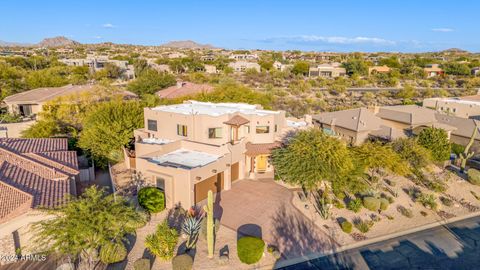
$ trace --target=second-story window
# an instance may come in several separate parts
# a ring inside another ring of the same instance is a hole
[[[209,128],[208,131],[208,135],[210,139],[222,138],[222,128],[220,127],[216,127],[218,128]]]
[[[177,135],[186,137],[187,135],[187,126],[185,125],[177,124]]]
[[[274,132],[277,132],[278,130],[278,125],[275,125],[274,128]]]
[[[156,120],[152,120],[148,119],[147,122],[147,127],[149,131],[157,131],[157,122]]]
[[[269,133],[269,126],[256,126],[256,133],[258,134],[262,134]]]

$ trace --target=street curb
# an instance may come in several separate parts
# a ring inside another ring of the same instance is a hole
[[[454,217],[446,220],[438,221],[409,229],[386,235],[376,237],[346,245],[342,246],[337,249],[331,249],[324,252],[318,253],[314,253],[307,255],[288,260],[277,262],[274,269],[290,266],[301,263],[311,260],[320,258],[348,250],[353,249],[383,241],[388,240],[402,236],[426,230],[439,226],[443,226],[460,221],[480,216],[480,211],[458,217]]]

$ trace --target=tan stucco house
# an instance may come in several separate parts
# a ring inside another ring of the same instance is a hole
[[[261,106],[238,103],[215,103],[189,101],[185,103],[144,109],[145,128],[134,131],[135,139],[135,162],[136,170],[141,172],[147,182],[165,190],[166,206],[171,207],[178,205],[187,208],[206,199],[208,190],[215,192],[230,189],[233,182],[245,178],[268,178],[273,177],[273,167],[270,161],[271,150],[280,145],[280,141],[286,132],[293,129],[307,126],[307,122],[287,120],[283,111],[276,111],[264,110]]]

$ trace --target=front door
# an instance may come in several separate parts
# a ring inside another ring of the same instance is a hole
[[[257,172],[262,172],[266,171],[267,166],[267,162],[268,156],[266,155],[260,155],[256,157],[256,168]]]

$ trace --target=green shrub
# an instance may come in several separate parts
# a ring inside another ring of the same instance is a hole
[[[178,239],[178,233],[175,229],[170,227],[166,220],[164,222],[158,225],[156,232],[147,236],[145,240],[145,247],[154,255],[164,260],[168,260],[172,258]]]
[[[136,260],[133,265],[133,269],[136,270],[150,270],[150,260],[145,258],[141,258],[141,259]]]
[[[408,218],[412,218],[413,216],[413,212],[409,209],[406,208],[402,206],[398,206],[397,209],[402,215],[408,217]]]
[[[457,157],[464,152],[465,148],[463,145],[457,144],[456,143],[452,143],[451,146],[451,151],[457,155]]]
[[[124,260],[127,254],[127,250],[122,242],[110,242],[101,247],[99,255],[100,255],[100,259],[103,263],[108,264],[119,262]]]
[[[388,202],[390,201],[385,198],[381,198],[379,199],[380,201],[380,210],[384,211],[387,210],[390,203]]]
[[[370,223],[359,218],[358,218],[354,220],[354,224],[357,229],[361,232],[363,233],[367,233],[372,225]]]
[[[416,200],[419,202],[425,207],[434,210],[436,210],[438,205],[437,204],[435,195],[431,194],[421,194],[421,196]]]
[[[263,240],[257,237],[245,236],[240,238],[237,242],[237,254],[241,262],[248,264],[253,264],[257,262],[262,258],[265,246],[265,244]]]
[[[350,234],[352,230],[352,228],[353,226],[351,222],[347,221],[343,221],[341,224],[342,231],[348,234]]]
[[[343,202],[337,199],[336,198],[333,202],[334,206],[338,209],[342,209],[346,207],[345,206]]]
[[[450,199],[446,197],[441,196],[440,198],[440,202],[441,201],[443,205],[448,206],[448,207],[453,206],[453,201]]]
[[[361,210],[362,206],[362,200],[359,198],[357,198],[353,200],[350,200],[347,206],[347,210],[348,209],[356,213],[357,213]]]
[[[159,189],[155,187],[146,187],[141,189],[138,193],[138,201],[140,205],[141,206],[145,209],[151,213],[155,213],[160,212],[165,209],[165,200],[164,193]]]
[[[380,209],[380,205],[381,203],[379,199],[372,197],[364,197],[363,200],[363,206],[369,210],[371,211],[375,211],[375,212],[379,210]]]
[[[472,184],[476,185],[480,185],[480,171],[472,168],[471,168],[467,170],[468,177],[468,181]]]
[[[172,260],[172,269],[175,270],[191,270],[193,266],[193,260],[191,256],[187,254],[176,255]]]

